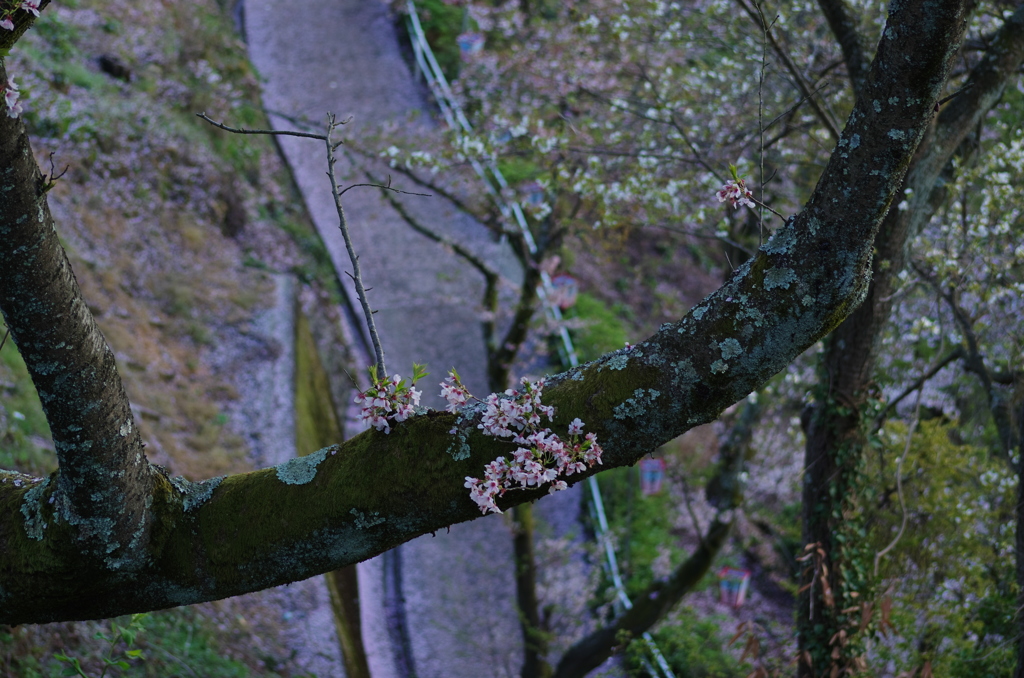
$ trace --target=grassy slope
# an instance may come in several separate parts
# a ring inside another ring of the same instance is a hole
[[[229,374],[218,373],[209,357],[228,333],[241,330],[272,299],[271,271],[293,271],[309,286],[301,296],[308,312],[323,314],[337,298],[333,275],[273,145],[263,137],[235,137],[201,124],[193,114],[200,111],[236,124],[261,126],[257,79],[224,9],[214,0],[175,3],[80,1],[53,4],[8,58],[8,69],[21,87],[34,147],[42,167],[69,168],[50,193],[51,208],[87,301],[114,350],[152,460],[193,479],[250,469],[245,440],[229,426],[224,407],[237,396]],[[202,675],[207,676],[294,675],[284,645],[277,639],[279,611],[258,595],[153,615],[139,641],[146,654],[129,675]],[[47,426],[14,345],[10,341],[0,352],[0,466],[42,475],[56,468]],[[58,675],[55,650],[73,653],[95,669],[104,644],[93,637],[106,623],[80,623],[0,629],[0,676]],[[317,343],[336,346],[340,343],[322,320]],[[101,56],[127,69],[111,76],[100,68]]]

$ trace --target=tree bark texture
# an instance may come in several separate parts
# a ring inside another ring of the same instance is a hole
[[[295,337],[296,352],[295,369],[296,448],[301,452],[308,452],[342,439],[343,435],[336,406],[332,397],[328,375],[324,368],[308,319],[300,308],[296,308]],[[358,572],[356,564],[326,573],[325,577],[347,678],[370,678],[368,662],[363,643],[359,599]]]
[[[44,529],[62,535],[54,544],[80,562],[80,567],[99,567],[111,570],[131,570],[142,563],[150,526],[147,508],[152,489],[152,473],[110,350],[86,305],[53,225],[46,199],[49,178],[43,176],[36,164],[22,120],[5,115],[0,116],[0,282],[0,310],[31,376],[48,420],[59,464],[59,471],[32,488],[34,496],[47,498],[46,515],[39,504],[22,505],[18,513],[25,522],[19,529],[27,538],[42,542]],[[0,81],[6,84],[8,75],[0,62]],[[0,526],[0,545],[7,528]]]

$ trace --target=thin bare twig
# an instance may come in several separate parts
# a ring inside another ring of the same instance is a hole
[[[763,131],[766,131],[770,129],[780,120],[785,117],[793,114],[804,103],[823,89],[827,87],[831,84],[828,80],[816,88],[808,95],[803,97],[785,111],[777,116],[765,126]]]
[[[755,253],[739,243],[725,236],[703,234],[696,231],[658,224],[644,224],[642,228],[653,228],[665,230],[671,232],[690,236],[701,239],[714,240],[727,244],[739,250],[751,258],[755,257]]]
[[[49,157],[50,170],[49,174],[43,173],[43,190],[46,191],[50,190],[56,183],[56,181],[63,177],[69,169],[69,165],[66,165],[64,169],[57,175],[53,158],[55,152],[50,152]]]
[[[425,195],[392,188],[390,184],[390,177],[387,185],[369,184],[357,184],[340,191],[337,181],[335,170],[337,159],[335,152],[345,142],[341,141],[335,143],[333,136],[337,128],[351,121],[351,117],[339,122],[335,114],[327,113],[326,134],[320,134],[287,130],[271,130],[234,128],[211,119],[204,113],[200,113],[196,116],[220,129],[233,133],[278,136],[287,136],[316,139],[325,142],[328,165],[327,174],[329,178],[339,221],[339,225],[353,269],[349,275],[354,282],[358,298],[363,311],[375,355],[376,374],[379,379],[386,380],[388,376],[384,359],[384,352],[373,317],[375,312],[370,308],[359,267],[359,258],[354,249],[340,195],[357,186],[372,186],[382,190],[421,196]]]
[[[375,187],[380,189],[383,191],[390,191],[395,193],[425,197],[433,197],[432,195],[423,193],[412,192],[394,188],[391,185],[391,178],[389,174],[387,184],[373,183],[361,183],[348,186],[339,193],[339,197],[349,190],[358,187]]]
[[[785,222],[786,218],[782,214],[775,210],[765,203],[755,198],[752,200],[759,206],[763,208],[768,210],[781,219]]]
[[[970,82],[965,85],[946,97],[938,101],[935,105],[934,110],[938,111],[941,106],[967,90],[971,89],[977,83]]]
[[[327,134],[323,139],[325,143],[328,162],[328,175],[339,220],[339,225],[353,269],[351,274],[367,325],[375,355],[376,374],[379,379],[386,380],[388,376],[384,359],[384,352],[373,317],[374,311],[370,308],[362,280],[359,264],[359,258],[355,251],[348,227],[347,220],[342,203],[335,173],[335,165],[337,160],[335,153],[336,147],[333,142],[333,132],[339,125],[347,122],[337,123],[335,115],[328,113]]]
[[[840,135],[839,127],[829,114],[812,95],[811,90],[803,76],[787,53],[775,38],[771,31],[766,31],[766,36],[773,49],[793,78],[794,82],[803,95],[807,97],[816,115],[829,132],[834,141],[838,142]],[[763,29],[763,18],[758,11],[752,10],[744,0],[736,0],[737,3],[759,27]]]
[[[920,410],[923,388],[918,390],[913,419],[908,431],[904,450],[897,462],[896,475],[897,491],[902,514],[902,520],[900,528],[897,534],[885,548],[875,553],[874,562],[874,575],[877,579],[881,559],[887,555],[898,543],[904,534],[908,518],[902,486],[902,466],[911,448],[912,438],[920,419]]]
[[[306,138],[310,138],[320,140],[327,140],[326,136],[318,134],[285,130],[276,130],[254,129],[234,128],[213,120],[204,113],[196,113],[197,117],[220,129],[236,134],[253,135],[288,136]],[[339,124],[346,124],[347,120]]]
[[[768,34],[771,27],[767,22],[759,4],[755,0],[754,4],[761,22],[763,32],[761,65],[759,74],[758,93],[758,119],[759,141],[759,169],[760,199],[758,203],[761,208],[758,212],[759,240],[759,247],[763,242],[763,230],[764,226],[763,213],[766,206],[764,202],[764,190],[766,182],[764,176],[764,153],[765,145],[764,141],[765,127],[763,123],[763,89],[766,71]],[[770,24],[773,26],[778,17]]]

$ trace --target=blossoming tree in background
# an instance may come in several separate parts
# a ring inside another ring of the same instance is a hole
[[[822,0],[816,8],[785,3],[761,7],[740,0],[715,2],[577,2],[539,10],[532,3],[468,3],[469,11],[487,36],[487,49],[463,63],[455,86],[476,130],[476,137],[461,135],[447,147],[394,160],[439,171],[458,171],[466,160],[496,160],[499,166],[522,170],[509,191],[525,206],[537,233],[574,232],[585,242],[593,229],[654,228],[719,239],[732,266],[744,262],[782,223],[765,218],[765,210],[791,214],[816,187],[837,141],[840,154],[856,149],[861,139],[841,140],[841,122],[868,85],[871,54],[897,38],[883,31],[883,9]],[[898,549],[899,540],[867,528],[873,504],[899,511],[898,489],[891,478],[867,475],[868,450],[883,448],[878,433],[896,413],[915,420],[908,396],[921,389],[927,410],[960,420],[959,434],[983,446],[990,444],[977,430],[992,421],[997,435],[992,457],[1010,462],[1004,471],[1013,474],[1020,445],[1020,318],[1021,216],[1009,189],[1020,170],[1022,8],[983,3],[972,14],[968,38],[928,131],[877,241],[868,301],[824,345],[769,388],[774,406],[766,421],[775,426],[803,409],[791,449],[805,448],[803,547],[822,556],[806,560],[799,580],[800,671],[808,676],[863,670],[874,634],[891,630],[879,607],[893,604],[878,566],[887,559],[910,564],[914,557]],[[1002,627],[986,623],[970,650],[981,658],[1008,652]],[[990,542],[1003,570],[974,579],[976,586],[1002,588],[1008,556],[1005,527]],[[923,648],[902,657],[908,671],[951,661],[959,647],[944,654]],[[907,647],[930,647],[912,624],[901,630]],[[754,177],[749,188],[733,169],[731,178],[722,170],[734,162]],[[893,93],[877,100],[878,107],[907,105],[907,100]],[[942,605],[937,599],[904,598],[905,606]],[[706,196],[717,190],[717,199],[734,209],[714,211]],[[976,378],[980,387],[975,399],[965,395]],[[901,138],[896,113],[889,139]],[[1005,502],[1000,489],[985,502]],[[956,634],[962,623],[950,620],[949,632]],[[989,403],[980,412],[974,399]]]

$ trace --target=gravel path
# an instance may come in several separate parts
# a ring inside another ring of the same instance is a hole
[[[364,636],[374,678],[516,676],[522,644],[515,608],[510,532],[500,516],[493,516],[407,543],[394,553],[360,565]],[[251,59],[264,80],[264,105],[267,110],[320,121],[328,111],[354,118],[346,132],[355,136],[389,118],[420,126],[426,135],[434,132],[425,110],[424,97],[403,61],[385,4],[371,0],[313,0],[300,6],[266,0],[246,0],[244,23]],[[477,274],[446,250],[409,229],[374,188],[361,188],[345,194],[345,206],[379,326],[390,371],[408,375],[412,362],[428,363],[438,382],[448,366],[456,365],[473,392],[486,393],[485,358],[477,308],[483,285]],[[316,141],[281,138],[281,145],[316,225],[339,271],[349,269],[326,176],[323,147]],[[403,201],[421,221],[469,245],[513,276],[516,268],[511,253],[492,243],[483,227],[455,211],[441,199],[408,198]],[[394,619],[395,605],[403,598],[409,658],[401,656],[400,619]],[[362,169],[338,164],[347,184],[366,181]],[[437,390],[425,384],[424,405],[442,406]],[[289,128],[287,121],[271,116],[277,129]],[[387,169],[375,166],[375,174],[382,177]]]

